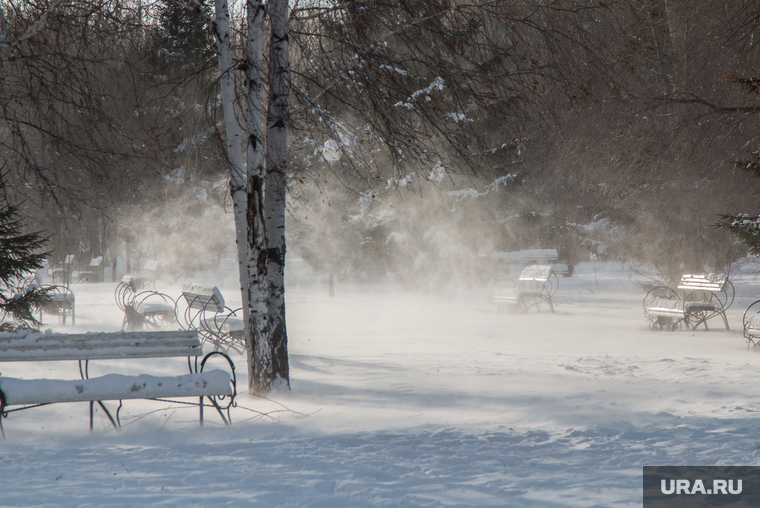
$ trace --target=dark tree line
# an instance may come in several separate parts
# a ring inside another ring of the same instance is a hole
[[[655,278],[675,278],[685,271],[727,271],[745,251],[731,236],[713,226],[724,210],[751,205],[758,185],[732,164],[757,143],[757,107],[737,88],[737,80],[756,65],[757,16],[753,2],[725,3],[710,1],[669,2],[654,0],[645,2],[486,2],[475,5],[452,2],[361,2],[318,19],[322,27],[305,30],[303,84],[295,96],[304,111],[321,111],[304,147],[303,217],[295,226],[307,257],[335,251],[351,259],[341,263],[345,271],[369,273],[372,268],[391,264],[400,254],[395,239],[414,238],[420,252],[448,263],[441,249],[456,246],[468,254],[455,265],[479,263],[485,252],[555,247],[572,263],[592,252],[630,262]],[[320,165],[307,153],[327,137],[346,141],[342,162]],[[418,225],[428,213],[457,240],[437,246],[424,241],[434,234]],[[336,236],[346,238],[336,246],[317,231],[329,216],[337,217]],[[497,195],[484,190],[508,175],[513,183]],[[469,188],[477,191],[469,204],[446,193]],[[449,202],[400,196],[410,189],[428,196],[442,194]],[[438,161],[445,169],[442,182],[429,178]],[[407,256],[395,273],[409,271],[413,257]],[[484,263],[484,273],[470,278],[486,277],[494,266]],[[401,188],[396,183],[407,175],[415,176]],[[363,195],[379,202],[368,207]],[[413,202],[412,209],[400,206],[403,201]],[[351,203],[343,209],[328,203]],[[315,31],[329,36],[314,40]],[[430,87],[438,77],[444,85]],[[477,228],[480,238],[467,234]],[[347,125],[354,138],[344,134]]]
[[[188,189],[201,185],[208,194],[220,172],[214,117],[216,110],[212,91],[214,58],[207,31],[198,29],[203,25],[170,4],[145,4],[115,1],[38,1],[9,2],[4,8],[3,73],[0,82],[0,149],[3,155],[3,178],[11,203],[23,203],[20,209],[30,226],[51,232],[51,264],[72,253],[86,263],[92,257],[103,256],[114,265],[118,254],[126,252],[133,269],[146,257],[156,256],[155,248],[147,244],[141,229],[142,216],[153,211],[154,203],[181,200],[187,214],[201,215],[187,197]],[[154,218],[163,216],[158,208]]]

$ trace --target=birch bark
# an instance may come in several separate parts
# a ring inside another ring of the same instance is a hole
[[[269,339],[269,324],[267,302],[266,228],[263,209],[265,176],[263,151],[264,147],[262,122],[263,112],[261,90],[261,81],[263,54],[263,22],[265,9],[262,0],[246,0],[247,22],[246,75],[247,177],[247,223],[248,229],[247,244],[249,257],[247,263],[249,313],[247,319],[246,329],[250,331],[251,340],[249,351],[249,392],[260,393],[269,385],[261,381],[270,375],[266,372],[271,363],[271,347]]]
[[[241,132],[235,112],[235,89],[230,41],[230,18],[227,0],[215,0],[214,34],[216,39],[220,78],[219,82],[226,132],[227,155],[230,168],[230,192],[233,205],[233,213],[235,225],[238,260],[244,320],[248,321],[249,306],[247,302],[248,298],[248,292],[245,283],[248,279],[247,261],[248,257],[248,250],[246,212],[246,185],[242,154]],[[250,333],[246,328],[246,342],[250,345]]]
[[[265,205],[267,245],[268,307],[269,314],[271,365],[264,365],[258,381],[260,391],[268,391],[279,379],[289,384],[289,372],[284,294],[285,242],[285,213],[287,134],[288,97],[290,89],[290,73],[288,55],[289,17],[288,0],[271,0],[268,4],[271,26],[270,41],[269,94],[267,117],[267,162]]]

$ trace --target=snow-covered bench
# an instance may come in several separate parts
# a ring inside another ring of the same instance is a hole
[[[80,283],[103,282],[103,275],[104,271],[103,260],[103,256],[92,258],[88,265],[82,266],[76,273],[76,281]]]
[[[198,284],[188,283],[183,285],[182,298],[178,299],[175,309],[175,316],[179,324],[185,329],[197,331],[202,340],[213,344],[216,350],[244,352],[245,348],[244,325],[241,317],[242,309],[233,310],[225,305],[225,301],[219,289],[215,286],[211,288]]]
[[[39,321],[42,322],[44,314],[57,314],[60,324],[65,324],[69,315],[73,326],[75,324],[76,310],[75,306],[76,300],[74,293],[71,289],[65,286],[45,284],[42,279],[42,275],[38,271],[22,279],[19,283],[17,287],[13,288],[14,293],[18,294],[22,294],[39,289],[45,291],[50,300],[35,309],[39,312]]]
[[[743,317],[743,334],[747,341],[748,347],[756,348],[760,348],[760,300],[758,300],[749,305],[745,311]]]
[[[53,268],[50,273],[53,284],[59,283],[67,288],[72,281],[72,275],[75,267],[76,255],[70,254],[65,256],[64,260]]]
[[[531,249],[511,252],[498,252],[493,255],[507,265],[520,265],[524,266],[539,265],[550,265],[555,275],[568,276],[573,276],[573,267],[565,263],[558,263],[558,253],[556,249]]]
[[[734,301],[734,287],[725,274],[685,274],[681,278],[676,289],[665,286],[657,286],[649,290],[645,295],[643,302],[646,317],[652,330],[667,328],[673,331],[683,323],[688,328],[695,329],[702,324],[708,330],[707,321],[714,317],[722,317],[726,330],[730,329],[725,313]]]
[[[90,430],[93,426],[93,404],[99,404],[115,428],[120,428],[119,413],[124,399],[148,399],[164,401],[175,398],[198,397],[201,425],[203,425],[203,407],[215,407],[225,424],[230,424],[229,411],[236,395],[236,382],[234,365],[228,356],[216,351],[204,356],[197,334],[192,331],[165,331],[161,332],[124,332],[73,334],[34,333],[0,334],[0,362],[79,361],[80,380],[41,379],[19,379],[0,376],[0,431],[4,437],[2,421],[9,413],[48,404],[68,402],[90,402]],[[172,357],[187,357],[190,373],[184,375],[166,376],[109,374],[93,378],[88,377],[88,361],[93,360],[121,360]],[[213,354],[223,358],[229,371],[217,369],[203,372],[204,366]],[[108,400],[120,400],[114,418],[102,403]]]
[[[69,287],[57,286],[42,286],[49,288],[48,295],[50,298],[50,302],[44,305],[41,310],[41,321],[42,319],[42,313],[55,314],[57,315],[61,324],[66,324],[67,316],[71,316],[71,324],[75,326],[76,306],[76,300],[75,295]]]
[[[554,312],[552,297],[558,289],[558,278],[550,265],[532,265],[523,269],[517,281],[506,279],[494,283],[491,289],[492,302],[497,306],[497,310],[510,309],[522,312],[526,312],[534,307],[540,312],[540,304],[547,303],[550,311]]]
[[[124,313],[122,329],[129,331],[136,331],[145,328],[159,329],[168,327],[176,323],[175,314],[175,301],[168,295],[151,290],[147,290],[138,292],[138,283],[133,276],[125,275],[115,289],[114,296],[117,305]]]
[[[158,261],[152,260],[147,260],[141,269],[137,270],[132,276],[135,280],[137,285],[137,289],[146,288],[150,286],[154,288],[159,269],[159,265]]]

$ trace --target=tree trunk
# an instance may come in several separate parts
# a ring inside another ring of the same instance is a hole
[[[263,21],[265,9],[261,0],[246,0],[248,28],[246,74],[247,176],[248,180],[247,195],[248,258],[247,263],[249,311],[246,324],[247,336],[250,336],[249,349],[249,392],[254,393],[266,392],[269,385],[263,381],[271,370],[272,356],[269,335],[269,325],[267,301],[266,227],[264,217],[264,191],[263,140],[262,121],[263,113],[261,93],[261,76],[263,56]]]
[[[272,0],[268,4],[271,23],[270,44],[269,92],[267,118],[267,164],[265,201],[267,245],[268,307],[269,312],[271,365],[264,367],[257,382],[259,391],[268,391],[276,381],[281,380],[289,385],[289,372],[284,294],[285,242],[285,204],[286,184],[285,180],[287,145],[287,113],[290,84],[290,73],[288,55],[288,13],[289,8],[287,0]]]
[[[226,132],[227,153],[230,170],[230,193],[232,198],[238,256],[239,276],[243,306],[244,322],[248,321],[247,289],[244,282],[248,280],[248,272],[247,268],[248,252],[246,213],[246,191],[241,146],[241,134],[235,111],[235,89],[230,42],[230,32],[228,2],[224,0],[215,0],[215,10],[214,33],[216,40],[220,77],[219,81]],[[250,343],[250,333],[246,329],[246,342]]]

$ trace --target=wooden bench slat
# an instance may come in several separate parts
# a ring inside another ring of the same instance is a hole
[[[163,340],[182,339],[188,340],[197,339],[195,332],[186,330],[176,330],[174,331],[161,331],[129,332],[122,331],[118,332],[90,332],[82,334],[32,333],[34,332],[6,333],[0,333],[0,343],[24,340],[56,341],[69,343],[78,341],[82,342],[93,341],[105,343],[126,339],[139,340],[146,338],[154,338]]]
[[[0,377],[0,390],[4,394],[8,405],[24,405],[90,401],[163,398],[232,395],[231,379],[228,373],[219,369],[200,373],[169,377],[160,377],[148,375],[131,376],[118,374],[108,374],[100,377],[80,380],[35,379],[31,380]]]
[[[707,274],[703,275],[685,274],[681,278],[677,289],[687,289],[713,291],[723,291],[727,283],[728,278],[723,275]]]
[[[191,283],[187,283],[183,285],[182,293],[189,306],[196,309],[206,309],[213,310],[217,312],[222,312],[225,308],[225,301],[220,291],[216,286],[210,288],[197,284]]]
[[[708,302],[695,302],[678,300],[660,299],[654,299],[647,302],[645,307],[647,312],[654,315],[661,314],[673,315],[682,314],[687,310],[715,310],[718,308],[715,304]]]
[[[200,356],[203,350],[187,349],[166,349],[156,350],[148,354],[144,351],[127,348],[119,348],[111,350],[62,350],[53,352],[44,350],[10,351],[0,351],[3,362],[48,361],[79,360],[100,360],[123,359]]]
[[[531,265],[522,270],[519,280],[524,281],[530,281],[547,282],[551,277],[553,272],[552,270],[552,266],[546,265]]]
[[[114,348],[131,346],[134,347],[164,347],[177,348],[182,347],[191,348],[199,345],[197,339],[191,338],[159,339],[161,338],[144,338],[136,339],[127,338],[118,340],[111,340],[107,342],[100,342],[96,340],[90,341],[75,341],[67,342],[55,340],[51,341],[46,340],[28,341],[21,341],[8,343],[4,342],[0,342],[0,350],[11,350],[15,348],[62,349]]]
[[[147,358],[193,356],[203,355],[200,341],[195,331],[172,331],[170,332],[112,332],[77,334],[0,334],[0,362],[17,361],[89,360],[98,359]]]
[[[723,284],[703,283],[682,283],[677,286],[678,289],[707,290],[705,291],[722,291],[723,287]]]

